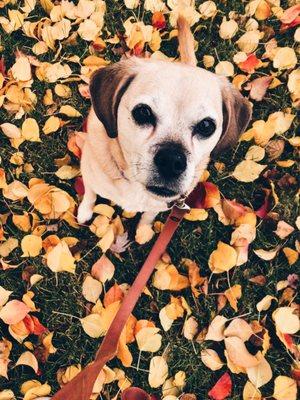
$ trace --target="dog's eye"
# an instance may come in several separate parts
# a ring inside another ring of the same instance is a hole
[[[193,126],[193,135],[198,135],[202,137],[207,138],[209,137],[215,132],[216,128],[216,124],[214,120],[210,118],[205,118]]]
[[[140,104],[136,106],[135,106],[133,110],[132,111],[132,115],[135,121],[138,125],[151,125],[155,126],[156,124],[156,117],[149,106],[145,104]]]

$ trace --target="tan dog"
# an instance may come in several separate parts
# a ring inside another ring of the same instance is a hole
[[[197,67],[194,51],[194,41],[188,25],[184,18],[178,17],[178,34],[181,63],[136,58],[132,58],[98,70],[92,77],[90,85],[92,104],[87,123],[87,134],[82,153],[81,167],[85,190],[84,197],[78,212],[78,223],[84,223],[92,217],[96,195],[109,199],[127,211],[144,212],[140,224],[150,224],[158,212],[167,210],[170,202],[192,191],[207,166],[212,151],[218,152],[227,146],[235,143],[248,124],[251,117],[250,103],[224,78]]]

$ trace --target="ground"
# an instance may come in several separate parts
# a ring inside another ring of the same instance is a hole
[[[285,148],[279,159],[295,161],[290,167],[280,166],[266,154],[260,163],[267,165],[260,177],[252,182],[243,182],[234,178],[231,173],[244,158],[253,141],[243,141],[209,165],[209,180],[219,188],[222,198],[233,200],[254,210],[261,208],[266,196],[265,189],[274,189],[279,200],[271,193],[266,214],[263,218],[257,218],[255,239],[250,245],[248,261],[226,273],[212,275],[208,285],[208,294],[201,293],[197,299],[189,287],[179,292],[158,289],[149,284],[151,296],[143,295],[134,311],[135,318],[153,321],[160,330],[163,338],[161,349],[154,355],[166,354],[170,377],[182,370],[186,373],[185,387],[180,392],[193,394],[199,399],[209,399],[208,392],[227,370],[223,342],[202,341],[198,336],[211,322],[218,313],[229,319],[241,315],[248,323],[258,319],[270,335],[270,345],[265,356],[273,372],[273,378],[260,388],[263,396],[272,396],[275,376],[290,376],[296,354],[288,350],[277,336],[272,313],[278,307],[295,305],[295,287],[287,287],[279,291],[277,285],[299,270],[299,261],[289,264],[284,252],[279,251],[275,258],[269,261],[261,259],[252,251],[256,249],[292,248],[297,254],[297,232],[296,221],[299,211],[297,148],[287,140],[296,136],[296,118],[287,130],[272,139],[284,138]],[[97,244],[99,238],[87,227],[72,227],[63,219],[50,219],[37,212],[40,218],[39,224],[48,227],[42,233],[43,240],[50,234],[65,237],[75,237],[79,242],[71,250],[76,257],[76,272],[72,274],[67,272],[53,273],[45,262],[44,250],[34,257],[22,257],[21,239],[32,232],[18,229],[11,216],[35,210],[27,198],[13,200],[4,195],[0,200],[0,215],[3,225],[2,245],[9,238],[17,238],[20,244],[8,255],[0,256],[12,265],[20,264],[18,268],[0,270],[0,286],[12,292],[10,299],[20,299],[30,289],[34,294],[34,301],[37,311],[32,312],[50,332],[54,332],[53,343],[57,351],[44,362],[39,353],[44,351],[38,335],[29,334],[24,343],[31,342],[33,351],[39,362],[38,374],[25,365],[13,368],[19,356],[29,348],[16,341],[9,333],[8,324],[0,319],[0,336],[12,342],[7,379],[0,376],[0,390],[11,389],[17,398],[23,398],[20,389],[22,382],[34,379],[50,385],[53,394],[58,388],[57,371],[76,364],[83,366],[91,362],[102,339],[93,339],[84,332],[79,319],[90,313],[91,305],[82,295],[82,286],[84,279],[101,255],[101,250]],[[54,162],[69,153],[72,165],[78,165],[78,158],[67,149],[70,131],[79,131],[91,103],[78,92],[79,81],[65,83],[72,89],[72,96],[67,99],[54,95],[54,107],[45,105],[43,99],[46,89],[53,89],[57,83],[40,80],[34,75],[31,89],[37,96],[37,104],[20,119],[15,119],[15,112],[8,111],[3,105],[0,109],[0,123],[9,122],[19,127],[26,117],[34,118],[40,127],[40,141],[25,140],[17,150],[8,137],[0,131],[0,162],[8,183],[18,180],[28,186],[29,179],[38,178],[67,192],[78,205],[80,199],[74,185],[75,179],[60,179],[55,173],[59,166]],[[184,257],[197,262],[202,277],[211,277],[208,261],[219,241],[229,244],[234,226],[221,224],[214,209],[209,209],[207,219],[203,221],[183,221],[168,250],[173,263],[184,276],[188,274],[181,261]],[[200,19],[192,28],[198,45],[197,54],[199,66],[203,67],[203,55],[215,56],[215,61],[231,61],[239,50],[235,41],[245,32],[243,18],[237,18],[240,28],[233,40],[222,40],[219,36],[219,27],[223,18],[233,11],[244,15],[246,2],[231,0],[217,3],[218,12],[214,18]],[[249,80],[276,72],[281,84],[268,90],[261,102],[251,100],[254,106],[253,121],[266,120],[270,114],[279,111],[296,112],[286,83],[293,68],[278,71],[269,59],[265,59],[266,64],[250,75]],[[114,278],[103,285],[106,291],[115,284],[132,283],[155,239],[142,246],[133,241],[121,255],[108,251],[107,255],[115,267]],[[182,332],[185,317],[176,320],[169,331],[163,331],[159,318],[159,311],[170,302],[170,295],[185,298],[198,324],[197,334],[192,341],[185,338]],[[151,25],[152,13],[141,6],[132,10],[127,8],[123,1],[108,1],[104,27],[101,36],[105,41],[116,33],[124,34],[124,22],[130,16]],[[117,358],[108,365],[122,368],[133,384],[161,398],[163,389],[149,387],[148,372],[152,353],[142,352],[137,370],[139,351],[135,341],[129,347],[133,357],[132,367],[125,368]],[[16,61],[16,53],[19,49],[26,55],[33,55],[32,46],[38,41],[26,35],[20,28],[8,34],[0,27],[0,55],[7,72]],[[295,27],[280,33],[281,21],[272,13],[268,18],[259,22],[259,30],[266,32],[254,54],[259,60],[265,51],[263,44],[275,36],[278,46],[298,49],[294,37]],[[79,118],[60,117],[68,123],[47,136],[41,131],[46,120],[64,104],[71,105],[82,114]],[[62,48],[55,61],[68,62],[69,56],[78,56],[81,62],[90,54],[90,42],[78,37],[68,43],[62,40]],[[228,303],[219,311],[216,293],[222,294],[229,286],[241,285],[242,294],[236,312]],[[202,363],[199,352],[208,347],[216,349],[225,365],[220,370],[212,371]],[[230,372],[233,385],[228,399],[240,399],[248,376]],[[119,60],[120,44],[106,42],[107,48],[96,55],[112,62]],[[160,50],[170,57],[177,57],[177,41],[164,34]],[[293,227],[294,231],[283,239],[274,234],[278,221],[284,221]],[[255,305],[268,294],[277,299],[260,316]],[[39,2],[26,20],[33,22],[48,16]],[[7,17],[9,9],[19,9],[19,2],[1,1],[0,16]],[[117,382],[105,386],[100,399],[111,399],[117,392]],[[54,56],[58,48],[57,42],[55,48],[35,57],[40,61],[54,63]],[[23,153],[24,163],[31,164],[32,169],[26,169],[23,164],[17,166],[10,158],[18,151]],[[44,278],[31,287],[28,278],[37,273]],[[81,64],[69,62],[74,76],[78,77]],[[124,228],[131,230],[137,219],[124,219]],[[248,279],[262,275],[266,278],[262,285]],[[281,7],[286,10],[294,2],[281,1]],[[164,222],[168,214],[160,214],[156,220]],[[248,349],[254,354],[257,350],[251,342]],[[235,65],[235,74],[246,74]],[[170,32],[173,28],[168,24],[162,32]],[[220,169],[215,161],[224,163],[224,169]],[[291,291],[283,298],[283,291],[287,288]],[[249,97],[249,91],[244,90],[243,94]],[[0,71],[6,77],[0,63]],[[5,92],[0,89],[0,98]],[[197,6],[204,2],[196,1]],[[146,43],[145,49],[150,50]]]

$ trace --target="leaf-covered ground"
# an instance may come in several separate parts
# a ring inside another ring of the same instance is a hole
[[[91,227],[76,225],[76,209],[82,194],[79,164],[82,124],[89,108],[88,79],[94,70],[127,55],[177,59],[176,21],[179,3],[191,24],[197,47],[198,65],[227,76],[253,104],[253,120],[236,148],[211,163],[202,183],[201,211],[193,210],[180,227],[146,291],[141,297],[128,326],[118,355],[100,377],[93,398],[114,399],[129,385],[138,386],[161,399],[257,399],[268,398],[296,400],[296,381],[299,376],[299,326],[297,296],[299,264],[299,144],[296,110],[300,103],[300,72],[298,68],[300,8],[297,0],[205,1],[148,0],[104,1],[1,0],[0,5],[0,315],[0,399],[32,399],[55,392],[92,360],[110,321],[124,294],[138,272],[155,238],[144,244],[137,244],[133,239],[137,218],[107,205],[96,208]],[[145,231],[139,241],[146,241],[153,233]],[[155,236],[161,228],[160,222],[154,224]],[[158,216],[157,221],[166,221],[164,214]]]

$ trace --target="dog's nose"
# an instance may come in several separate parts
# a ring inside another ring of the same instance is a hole
[[[177,178],[186,170],[187,164],[187,159],[183,149],[181,145],[176,143],[171,143],[165,145],[158,150],[154,158],[154,162],[161,176],[166,179],[172,179]]]

